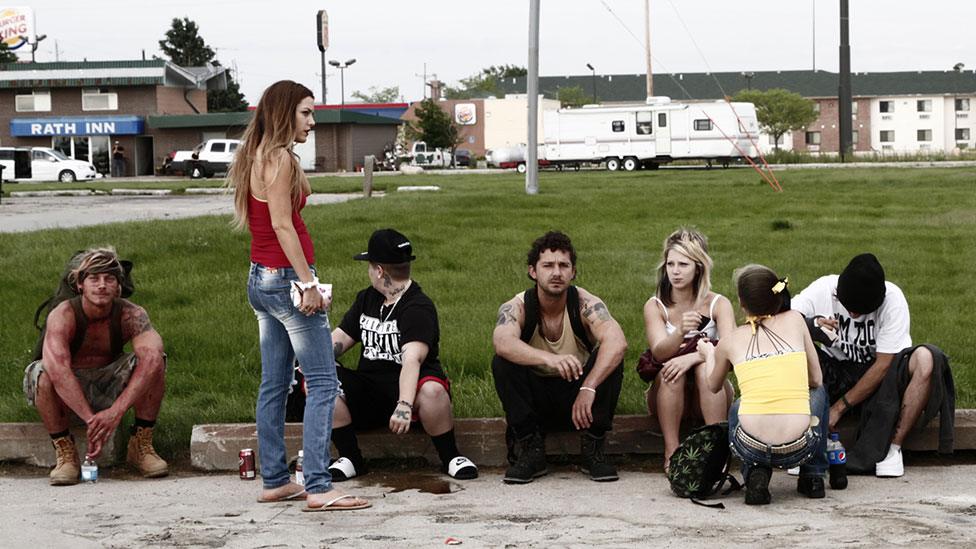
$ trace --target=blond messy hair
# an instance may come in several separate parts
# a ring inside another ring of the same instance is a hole
[[[105,273],[113,274],[121,286],[124,278],[124,271],[115,249],[110,246],[99,248],[90,248],[81,255],[78,266],[69,272],[68,281],[73,288],[78,288],[89,275]]]
[[[695,264],[695,275],[692,286],[696,303],[703,298],[710,292],[710,276],[713,264],[712,260],[708,254],[708,242],[706,237],[696,229],[682,227],[670,234],[664,241],[662,258],[657,270],[657,283],[656,296],[666,307],[675,304],[672,295],[672,287],[667,274],[667,259],[670,251],[675,251],[691,259]]]

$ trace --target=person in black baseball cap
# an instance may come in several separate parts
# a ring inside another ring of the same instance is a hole
[[[444,472],[456,479],[476,479],[478,471],[474,463],[460,454],[455,441],[449,380],[439,361],[439,325],[435,305],[411,277],[411,263],[415,258],[410,240],[400,232],[388,228],[375,231],[369,239],[367,250],[352,257],[356,260],[367,261],[370,286],[360,292],[339,326],[332,333],[335,353],[337,357],[358,343],[362,344],[357,370],[349,369],[337,363],[337,372],[343,390],[336,402],[332,437],[340,456],[329,468],[335,482],[366,474],[367,468],[357,441],[356,430],[386,426],[395,434],[406,434],[417,420],[430,436],[442,462]]]
[[[869,409],[861,413],[860,438],[844,443],[850,450],[847,468],[859,472],[874,471],[878,477],[900,477],[905,473],[900,446],[925,411],[952,405],[949,399],[943,397],[952,391],[944,385],[946,376],[952,380],[944,354],[932,345],[914,346],[910,334],[910,316],[907,301],[901,289],[886,279],[885,271],[876,256],[870,253],[861,253],[853,258],[839,275],[827,275],[816,280],[792,299],[792,308],[805,316],[814,340],[822,344],[817,353],[830,401],[829,426],[832,432],[849,409],[862,403]],[[898,386],[879,391],[889,381],[906,378],[908,383],[894,382]],[[875,395],[887,395],[893,399],[899,392],[899,402],[871,397]],[[952,411],[940,410],[943,418],[954,416]],[[929,403],[930,395],[939,395],[940,402]],[[865,424],[865,418],[874,423]]]

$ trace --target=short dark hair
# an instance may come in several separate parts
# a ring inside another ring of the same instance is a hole
[[[381,266],[385,272],[389,273],[391,277],[397,280],[408,280],[411,275],[411,263],[407,262],[408,263],[391,264],[381,263],[377,263],[377,265]]]
[[[569,237],[564,233],[557,231],[549,231],[534,241],[527,255],[527,265],[534,266],[538,261],[542,252],[549,250],[567,252],[570,256],[571,265],[575,267],[577,258],[575,250]]]
[[[776,273],[767,267],[755,264],[751,264],[736,270],[735,275],[735,284],[741,306],[751,315],[774,315],[789,309],[791,299],[788,289],[784,286],[782,290],[776,293],[772,289],[781,281]]]

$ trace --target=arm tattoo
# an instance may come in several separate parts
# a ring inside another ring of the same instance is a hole
[[[515,316],[515,308],[511,303],[506,303],[501,306],[499,310],[496,326],[512,323],[517,323],[517,319]]]
[[[127,334],[130,339],[152,329],[148,315],[143,308],[133,305],[129,305],[126,309],[123,319],[123,329]]]
[[[595,319],[602,321],[606,321],[611,319],[610,314],[605,304],[599,300],[595,300],[594,302],[588,301],[584,304],[583,315],[588,318],[591,322]]]
[[[335,342],[334,345],[333,350],[335,358],[336,357],[340,356],[345,350],[344,345],[340,342]]]

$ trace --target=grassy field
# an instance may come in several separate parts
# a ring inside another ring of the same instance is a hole
[[[531,283],[525,275],[525,252],[533,239],[549,228],[570,233],[579,252],[578,284],[602,297],[623,327],[630,343],[619,413],[641,413],[643,385],[633,370],[636,357],[645,347],[640,310],[653,288],[662,239],[678,225],[695,225],[709,236],[716,267],[712,282],[717,291],[731,296],[731,271],[745,263],[761,262],[788,276],[796,290],[823,274],[839,272],[853,255],[870,250],[880,258],[890,279],[903,287],[911,307],[913,339],[939,344],[952,357],[960,408],[976,406],[976,354],[971,317],[976,306],[973,278],[976,253],[976,174],[970,169],[793,170],[779,174],[785,193],[774,193],[751,169],[726,170],[665,170],[630,173],[541,173],[539,196],[525,196],[523,179],[512,174],[378,178],[384,186],[440,184],[440,193],[389,193],[383,198],[308,208],[304,214],[315,242],[320,277],[335,284],[334,324],[367,281],[364,264],[351,260],[374,229],[393,225],[412,239],[417,257],[413,273],[438,306],[442,331],[442,361],[453,379],[455,412],[460,416],[489,416],[502,414],[490,376],[491,336],[498,305]],[[131,223],[0,236],[0,421],[35,421],[37,415],[23,403],[20,380],[36,335],[30,322],[35,308],[54,288],[64,261],[75,249],[110,243],[135,263],[136,301],[145,306],[165,341],[169,356],[168,389],[159,435],[164,456],[186,451],[193,423],[252,421],[260,368],[256,322],[245,300],[248,236],[230,230],[227,216],[185,220]],[[355,190],[361,185],[357,178],[316,178],[316,190]]]

